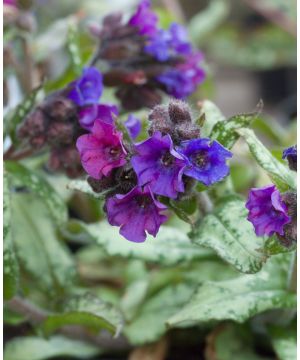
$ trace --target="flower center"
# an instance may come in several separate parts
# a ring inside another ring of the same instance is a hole
[[[120,156],[121,152],[121,148],[119,147],[108,148],[108,153],[109,159],[113,161],[118,159]]]
[[[152,202],[152,198],[149,196],[143,195],[136,197],[136,201],[139,207],[143,208],[143,209],[150,205]]]
[[[202,151],[200,152],[199,152],[192,157],[192,162],[198,167],[203,168],[207,165],[208,161],[206,152]]]
[[[161,161],[161,162],[164,166],[168,167],[172,165],[174,163],[175,159],[169,152],[167,152],[162,156]]]

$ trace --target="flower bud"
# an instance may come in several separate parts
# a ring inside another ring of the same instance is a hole
[[[79,154],[76,148],[71,145],[71,146],[60,147],[56,148],[52,148],[51,151],[50,158],[48,164],[49,168],[53,171],[62,171],[66,173],[70,178],[75,178],[81,176],[83,173],[83,169],[81,165],[80,158]]]
[[[64,97],[60,96],[56,96],[55,94],[45,99],[44,101],[40,106],[40,107],[48,117],[49,117],[53,120],[63,122],[63,121],[67,121],[73,117],[76,117],[76,105],[70,100]]]
[[[282,198],[287,207],[288,211],[288,215],[290,216],[291,220],[291,222],[285,225],[283,229],[284,231],[284,235],[281,235],[277,234],[277,236],[279,240],[282,245],[288,248],[292,246],[293,244],[297,242],[297,196],[296,192],[287,192],[283,194],[282,193]]]

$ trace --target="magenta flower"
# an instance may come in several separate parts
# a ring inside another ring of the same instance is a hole
[[[136,155],[133,156],[131,160],[132,165],[138,177],[138,184],[141,186],[148,184],[154,194],[161,195],[176,199],[178,192],[184,192],[184,184],[182,179],[185,163],[182,156],[178,152],[174,150],[172,140],[169,134],[164,136],[158,131],[153,134],[153,136],[145,141],[140,143],[135,146]]]
[[[160,225],[166,221],[167,217],[161,214],[167,207],[155,199],[149,187],[145,186],[143,190],[139,187],[135,187],[128,193],[124,195],[119,194],[108,199],[106,203],[106,208],[108,221],[111,225],[120,226],[120,234],[124,236],[127,240],[135,242],[144,242],[146,239],[146,231],[155,237],[158,232]]]
[[[284,235],[284,225],[290,223],[291,219],[288,215],[288,210],[286,204],[282,200],[281,196],[275,185],[269,185],[262,188],[254,188],[250,190],[247,203],[245,205],[249,212],[247,219],[254,225],[256,236],[263,236],[265,235],[270,236],[276,233],[280,235]]]
[[[152,36],[156,34],[157,30],[157,26],[158,18],[156,14],[152,11],[151,6],[151,1],[149,0],[141,0],[136,12],[130,19],[128,23],[130,25],[137,28],[139,30],[139,34],[151,37]]]
[[[17,0],[3,0],[3,4],[8,6],[17,7]]]
[[[201,139],[195,139],[182,142],[180,146],[176,149],[180,154],[184,156],[187,162],[187,165],[184,170],[184,174],[193,178],[201,182],[207,186],[215,183],[223,179],[229,172],[229,168],[226,162],[227,158],[232,158],[232,153],[229,151],[216,141],[212,141],[206,137]]]
[[[131,138],[134,139],[138,136],[142,128],[142,125],[140,120],[132,114],[130,114],[125,122],[125,125],[128,131]]]
[[[102,75],[97,68],[93,67],[89,67],[84,69],[81,77],[70,84],[71,89],[68,94],[69,99],[79,106],[91,105],[92,104],[97,104],[103,90],[103,82],[102,84],[103,79]]]
[[[108,105],[100,104],[102,105],[95,104],[80,108],[78,112],[79,118],[79,122],[82,128],[87,129],[85,130],[91,131],[93,126],[96,119],[99,119],[104,122],[109,124],[113,124],[114,120],[113,116],[117,116],[118,114],[118,110],[117,106],[113,105]]]
[[[100,179],[104,176],[108,176],[112,170],[112,169],[123,166],[126,162],[126,151],[122,145],[122,134],[116,130],[114,126],[101,121],[98,118],[94,123],[91,134],[87,134],[80,136],[77,140],[76,145],[80,154],[82,166],[90,176],[96,179]]]
[[[204,81],[205,77],[205,73],[203,69],[199,67],[199,63],[202,58],[202,54],[198,52],[194,54],[187,57],[185,62],[179,64],[160,75],[156,79],[166,87],[166,92],[174,97],[179,99],[183,99],[190,95],[196,90],[198,85]]]

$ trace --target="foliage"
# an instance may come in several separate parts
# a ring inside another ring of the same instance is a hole
[[[41,360],[55,358],[86,359],[115,358],[146,359],[153,346],[170,353],[165,358],[192,358],[196,349],[197,357],[212,360],[246,359],[251,360],[273,359],[291,360],[296,358],[295,295],[295,243],[287,245],[275,235],[258,237],[252,224],[247,218],[246,199],[250,188],[274,183],[281,194],[296,190],[296,174],[281,157],[283,149],[295,143],[294,128],[280,125],[266,115],[260,102],[254,111],[226,116],[214,101],[202,97],[212,88],[214,62],[262,70],[294,64],[295,38],[272,22],[245,32],[231,22],[227,22],[232,5],[230,1],[214,0],[186,24],[193,42],[201,46],[205,56],[212,59],[212,66],[204,65],[208,80],[187,100],[193,109],[193,125],[201,128],[200,137],[214,140],[233,153],[228,163],[229,175],[208,186],[192,179],[190,189],[174,199],[159,194],[156,199],[167,208],[168,219],[160,228],[156,236],[148,235],[145,242],[137,243],[125,239],[116,227],[107,222],[107,199],[115,189],[120,189],[117,175],[113,186],[96,192],[83,170],[72,179],[63,174],[68,164],[63,163],[60,174],[49,167],[55,152],[65,160],[69,154],[62,152],[70,145],[69,136],[61,149],[52,137],[46,146],[32,149],[28,139],[18,137],[18,132],[25,118],[38,109],[44,116],[48,109],[41,108],[41,101],[58,94],[81,75],[83,68],[93,65],[105,72],[108,66],[102,58],[95,66],[95,55],[99,56],[99,20],[115,8],[121,7],[126,19],[136,5],[134,1],[101,2],[92,0],[67,2],[47,7],[39,0],[32,8],[25,0],[17,10],[18,18],[5,24],[5,54],[11,52],[4,79],[17,79],[22,86],[22,99],[17,99],[18,106],[7,106],[4,124],[3,271],[5,349],[4,360]],[[121,107],[116,88],[104,84],[100,103],[115,104],[121,109],[118,119],[113,116],[119,131],[127,131],[124,123],[129,112]],[[181,14],[166,1],[170,9],[156,3],[160,26],[166,30]],[[293,11],[284,1],[265,1],[264,5],[270,10],[280,11],[293,22]],[[141,142],[147,138],[149,108],[145,106],[134,114],[142,120],[142,129],[137,139]],[[123,137],[132,151],[134,142],[127,132]],[[120,64],[112,63],[117,75],[124,70]],[[52,115],[46,118],[47,126],[54,123]],[[129,57],[136,44],[136,38],[130,45]],[[170,98],[163,94],[162,103],[170,103]],[[179,132],[187,129],[173,124]],[[26,77],[32,80],[28,89]],[[71,156],[71,165],[77,161]]]

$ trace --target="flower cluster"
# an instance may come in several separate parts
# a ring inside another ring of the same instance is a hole
[[[184,99],[196,90],[197,86],[203,82],[205,74],[200,64],[203,59],[202,54],[194,49],[188,40],[185,28],[175,22],[166,30],[159,28],[158,18],[151,8],[150,0],[142,0],[137,9],[127,23],[123,23],[121,14],[110,15],[105,18],[101,29],[92,29],[93,33],[100,39],[98,55],[95,60],[105,60],[110,67],[104,74],[104,85],[117,87],[116,95],[121,101],[124,108],[130,110],[135,110],[145,106],[151,108],[161,102],[161,91],[173,96],[178,99]]]
[[[275,185],[269,185],[262,188],[253,188],[250,190],[246,207],[249,211],[247,219],[253,224],[257,236],[271,236],[275,234],[283,245],[290,246],[297,238],[297,197],[295,192],[291,192],[289,191],[281,194]],[[283,154],[283,158],[288,157],[289,164],[296,163],[296,146],[284,150]]]
[[[156,235],[161,224],[168,219],[163,212],[168,208],[160,202],[165,198],[179,199],[189,191],[189,182],[197,180],[206,185],[211,185],[223,179],[230,171],[225,161],[233,155],[220,144],[207,138],[200,138],[200,129],[193,123],[188,106],[180,101],[173,101],[168,105],[155,107],[150,114],[149,138],[139,143],[130,144],[124,140],[114,121],[109,124],[100,118],[96,119],[90,133],[80,136],[77,141],[77,146],[83,166],[89,176],[88,182],[95,192],[106,192],[106,200],[105,209],[109,223],[116,226],[120,226],[120,233],[130,241],[141,242],[145,241],[147,232],[152,235]]]
[[[96,118],[100,117],[109,123],[112,119],[112,115],[117,113],[117,107],[108,105],[99,105],[98,102],[102,92],[103,86],[101,73],[95,68],[91,67],[83,70],[82,76],[60,91],[51,94],[30,113],[24,120],[18,130],[18,137],[23,143],[26,142],[32,149],[37,150],[41,149],[47,146],[50,148],[50,154],[49,165],[50,169],[64,171],[69,177],[76,177],[82,174],[83,170],[81,165],[79,156],[75,146],[77,138],[91,128]]]

